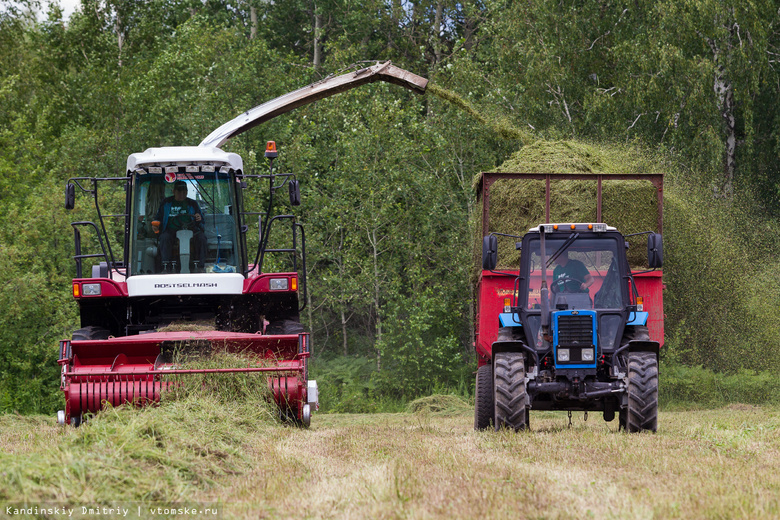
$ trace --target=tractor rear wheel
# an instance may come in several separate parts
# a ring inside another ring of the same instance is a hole
[[[494,368],[493,372],[494,390],[495,429],[497,431],[504,427],[510,428],[516,431],[528,429],[528,410],[529,400],[526,387],[525,361],[522,353],[504,352],[494,355]]]
[[[110,332],[106,329],[96,326],[90,326],[77,329],[72,336],[72,341],[93,340],[104,340],[109,338]]]
[[[476,376],[475,395],[475,411],[474,426],[475,430],[482,430],[488,428],[493,421],[494,408],[493,393],[493,370],[489,363],[478,368]]]
[[[656,354],[652,352],[630,352],[628,360],[628,406],[626,412],[626,428],[629,433],[639,432],[645,430],[657,432],[658,400],[658,363]]]

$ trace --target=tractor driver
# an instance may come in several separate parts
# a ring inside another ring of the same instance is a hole
[[[587,293],[590,286],[594,284],[594,279],[585,265],[579,260],[568,258],[568,252],[563,252],[556,261],[558,263],[553,272],[553,282],[552,287],[554,292],[581,293]]]
[[[172,271],[173,247],[177,237],[176,233],[181,230],[193,230],[192,240],[194,248],[193,253],[195,272],[202,272],[207,248],[207,240],[205,235],[202,211],[196,201],[187,197],[188,190],[187,185],[184,181],[178,180],[174,184],[173,189],[174,195],[164,199],[155,216],[152,228],[155,233],[159,233],[159,245],[162,265],[165,272]]]

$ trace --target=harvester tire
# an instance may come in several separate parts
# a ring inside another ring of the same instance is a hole
[[[493,370],[489,363],[478,368],[476,376],[475,393],[475,411],[474,426],[475,430],[483,430],[489,428],[493,421],[494,408],[493,393]]]
[[[266,335],[285,335],[302,333],[305,331],[303,326],[298,319],[284,319],[271,322],[266,327]]]
[[[626,428],[629,433],[648,431],[657,432],[658,400],[658,363],[656,354],[652,352],[630,352],[628,360],[628,406],[626,412]]]
[[[72,336],[72,341],[93,340],[104,340],[109,338],[110,332],[106,329],[96,326],[90,326],[77,329]]]
[[[512,429],[516,431],[528,429],[528,415],[529,399],[526,387],[525,361],[523,353],[509,352],[503,352],[495,355],[493,368],[495,429],[497,431],[504,427]]]

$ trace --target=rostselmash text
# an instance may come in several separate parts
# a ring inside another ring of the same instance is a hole
[[[209,282],[196,283],[184,282],[179,283],[158,283],[154,284],[154,289],[171,289],[194,288],[217,288],[219,283]]]

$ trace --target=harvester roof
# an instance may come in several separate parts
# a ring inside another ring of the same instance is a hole
[[[133,171],[136,167],[155,165],[163,166],[174,165],[186,166],[195,163],[203,163],[219,165],[227,165],[236,171],[243,170],[243,160],[238,154],[225,152],[221,148],[202,146],[181,146],[179,147],[170,147],[150,148],[140,153],[131,154],[127,161],[127,171]]]

